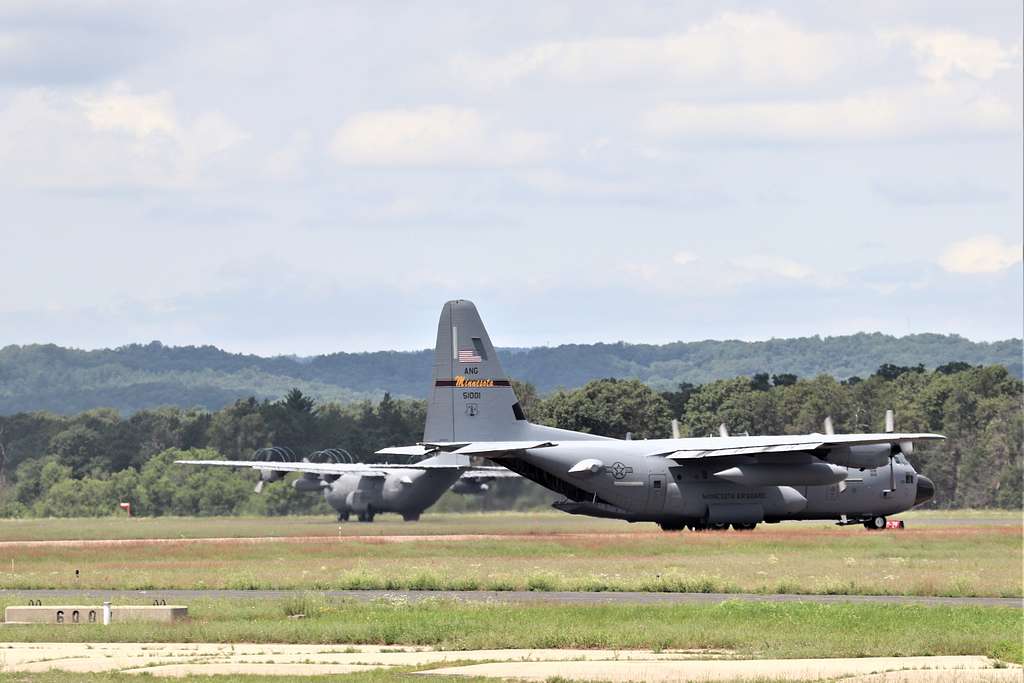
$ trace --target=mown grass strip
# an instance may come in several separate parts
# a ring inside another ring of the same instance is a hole
[[[924,655],[985,655],[1017,663],[1024,659],[1021,636],[1024,617],[1020,609],[896,605],[726,602],[716,605],[640,606],[467,603],[437,600],[410,603],[398,601],[355,604],[311,595],[284,601],[197,601],[190,606],[192,621],[173,625],[29,626],[4,629],[4,639],[10,641],[220,642],[349,643],[434,646],[440,649],[537,648],[674,649],[726,649],[744,657],[897,656]],[[286,618],[301,613],[302,619]]]

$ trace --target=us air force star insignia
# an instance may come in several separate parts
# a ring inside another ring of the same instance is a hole
[[[623,479],[627,474],[631,474],[634,468],[626,466],[621,462],[616,461],[611,468],[611,472],[614,479],[619,480]]]

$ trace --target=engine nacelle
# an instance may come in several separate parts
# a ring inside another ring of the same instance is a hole
[[[318,492],[324,487],[328,485],[317,475],[308,473],[304,473],[303,475],[292,482],[292,486],[296,491],[307,492]]]
[[[837,465],[860,469],[872,469],[888,465],[889,459],[892,453],[891,444],[871,444],[869,445],[839,446],[832,447],[824,458],[827,462]]]
[[[739,465],[714,473],[716,478],[745,486],[815,486],[830,485],[844,480],[847,476],[847,468],[836,465],[820,462],[799,464],[767,463],[756,463]]]

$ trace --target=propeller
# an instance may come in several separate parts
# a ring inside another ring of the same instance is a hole
[[[681,438],[680,435],[680,429],[679,422],[676,418],[671,421],[671,433],[673,439],[677,439]]]
[[[823,427],[825,435],[833,435],[835,434],[832,417],[827,415],[823,422]]]
[[[721,423],[718,429],[720,437],[729,437],[730,435],[729,431],[727,427],[724,423]]]

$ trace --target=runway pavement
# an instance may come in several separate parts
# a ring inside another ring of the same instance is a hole
[[[716,593],[585,592],[550,591],[432,591],[340,590],[314,591],[292,590],[158,590],[142,591],[120,590],[98,590],[40,589],[36,590],[0,590],[0,599],[9,600],[15,598],[49,601],[58,600],[80,600],[145,601],[160,599],[176,603],[198,599],[281,599],[312,593],[335,599],[370,601],[383,599],[417,601],[432,599],[444,599],[466,601],[491,601],[513,603],[552,603],[582,605],[623,604],[660,605],[689,604],[715,604],[727,601],[768,602],[806,602],[822,604],[855,603],[909,604],[931,606],[969,606],[1023,608],[1023,598],[860,595],[806,595],[784,594]]]

